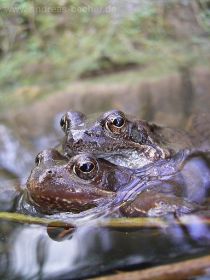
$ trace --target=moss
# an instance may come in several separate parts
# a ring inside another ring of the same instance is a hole
[[[137,67],[144,75],[153,73],[166,72],[172,69],[179,69],[179,65],[202,63],[207,61],[208,53],[208,40],[192,36],[191,41],[178,41],[171,37],[167,22],[161,6],[155,5],[155,1],[151,1],[150,4],[132,14],[117,21],[113,19],[115,15],[104,12],[107,1],[103,0],[84,1],[80,0],[64,0],[60,2],[53,0],[44,2],[40,0],[0,0],[0,81],[1,89],[0,100],[5,100],[3,96],[4,92],[10,92],[21,87],[38,85],[42,87],[55,88],[64,86],[71,81],[86,77],[93,78],[99,75]],[[209,7],[203,0],[201,4],[201,10],[198,16],[202,24],[209,30]]]

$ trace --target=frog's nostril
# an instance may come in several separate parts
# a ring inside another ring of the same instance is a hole
[[[51,169],[47,169],[40,177],[39,179],[39,183],[47,182],[45,181],[48,180],[49,180],[55,177],[56,177],[56,173],[55,171]]]
[[[94,137],[92,136],[96,137],[100,137],[101,135],[101,131],[94,130],[96,131],[92,132],[94,131],[86,131],[83,133],[90,137]]]
[[[51,170],[53,169],[48,169],[47,171],[46,169],[45,176],[48,177],[53,177],[55,175],[55,171]]]

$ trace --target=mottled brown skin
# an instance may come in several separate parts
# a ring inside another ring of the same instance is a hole
[[[56,150],[45,150],[38,155],[36,159],[36,167],[33,169],[27,182],[27,194],[29,202],[33,204],[40,212],[51,214],[58,212],[70,212],[77,213],[100,205],[106,201],[110,200],[115,194],[117,190],[123,183],[128,184],[132,173],[117,167],[104,160],[96,160],[87,154],[85,154],[73,157],[69,160],[63,156]],[[90,162],[94,164],[94,169],[90,172],[83,172],[80,170],[81,166]]]
[[[162,216],[171,213],[175,213],[179,215],[191,212],[197,210],[204,203],[207,196],[207,192],[210,187],[210,173],[208,163],[205,158],[199,155],[191,158],[186,154],[181,154],[173,159],[162,160],[158,163],[142,169],[133,170],[111,164],[105,160],[101,159],[96,160],[94,156],[83,154],[73,157],[69,160],[60,154],[55,150],[46,150],[39,154],[36,160],[37,165],[32,171],[27,183],[27,194],[30,203],[35,206],[37,210],[43,213],[52,214],[59,212],[69,212],[78,213],[94,207],[99,207],[110,201],[113,201],[113,207],[118,206],[119,215],[128,216]]]
[[[113,110],[105,113],[99,117],[91,119],[86,117],[84,114],[77,112],[67,112],[62,118],[60,124],[65,133],[63,144],[64,153],[69,157],[76,154],[84,152],[90,152],[94,154],[98,157],[105,158],[115,164],[131,168],[138,168],[161,159],[169,158],[181,149],[192,147],[192,143],[187,132],[172,128],[166,128],[127,116],[122,112],[117,110]]]

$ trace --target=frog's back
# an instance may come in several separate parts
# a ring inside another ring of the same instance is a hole
[[[209,150],[210,148],[210,114],[206,113],[201,113],[203,114],[193,115],[192,115],[188,122],[187,129],[189,132],[191,136],[193,143],[194,147],[205,150]]]
[[[160,146],[174,151],[175,152],[177,152],[183,149],[190,148],[193,146],[193,143],[189,133],[181,129],[175,128],[164,127],[160,127],[156,126],[155,133],[155,140]]]
[[[210,114],[206,113],[202,113],[200,114],[194,114],[190,117],[185,130],[174,128],[168,128],[160,127],[156,126],[155,130],[155,134],[157,138],[156,141],[166,147],[176,151],[187,148],[195,148],[201,150],[210,150]]]

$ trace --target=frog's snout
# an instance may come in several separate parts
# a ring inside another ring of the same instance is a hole
[[[50,168],[46,170],[42,175],[41,177],[40,175],[39,183],[41,183],[47,180],[49,180],[56,177],[57,174],[55,170],[54,172],[54,170]]]
[[[86,145],[91,142],[92,138],[92,135],[86,130],[83,130],[79,131],[73,131],[71,135],[68,136],[68,143],[69,147],[74,147],[74,148],[78,147],[82,147],[82,145]]]

